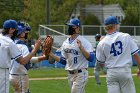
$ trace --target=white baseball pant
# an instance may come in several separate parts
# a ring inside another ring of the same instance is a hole
[[[99,74],[100,76],[100,74],[101,69],[104,73],[105,75],[106,73],[106,67],[105,66],[101,66],[101,64],[100,63],[96,61],[95,68],[94,69],[94,73],[95,79],[97,84],[101,84]]]
[[[136,93],[135,88],[135,87],[132,76],[131,72],[131,68],[129,67],[123,67],[125,68],[121,67],[123,68],[115,68],[107,69],[107,81],[108,93]]]
[[[1,68],[0,69],[0,93],[9,93],[9,69]]]
[[[81,72],[78,72],[78,69],[77,71],[73,71],[77,73],[70,74],[68,70],[68,82],[70,86],[71,90],[71,93],[85,93],[85,85],[87,84],[88,78],[88,71],[85,69],[81,69]]]
[[[29,86],[29,82],[28,75],[10,75],[10,82],[14,89],[14,93],[28,93]]]

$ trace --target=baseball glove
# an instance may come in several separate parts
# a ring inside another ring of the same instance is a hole
[[[45,39],[43,45],[43,54],[45,54],[47,58],[47,55],[49,58],[49,54],[51,51],[53,43],[54,40],[52,36],[48,35]]]

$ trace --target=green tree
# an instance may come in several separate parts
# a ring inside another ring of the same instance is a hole
[[[125,12],[125,16],[126,14],[125,20],[123,20],[122,24],[125,25],[131,25],[140,26],[140,8],[138,4],[135,5],[135,6],[131,4],[127,6]]]
[[[0,26],[2,29],[3,22],[8,19],[13,19],[17,20],[20,19],[24,6],[23,0],[0,0],[0,12],[1,10],[0,17]]]
[[[81,16],[80,18],[82,22],[82,24],[96,25],[100,24],[98,18],[93,15],[89,14],[90,15],[85,16],[84,9],[85,6],[89,4],[100,4],[103,2],[104,5],[113,4],[120,4],[125,13],[125,18],[122,22],[122,25],[140,25],[140,0],[100,0],[50,0],[50,24],[65,24],[70,18],[70,16],[72,12],[76,7],[77,4],[80,4]],[[32,29],[31,33],[30,34],[32,38],[37,38],[38,36],[38,30],[39,24],[46,24],[46,17],[47,13],[46,6],[46,0],[0,0],[0,12],[1,10],[0,17],[0,26],[2,29],[3,22],[7,19],[12,19],[25,21],[29,23],[31,25]]]
[[[90,14],[86,16],[84,22],[84,24],[89,25],[100,25],[100,22],[97,17],[92,14]]]
[[[31,25],[32,29],[32,32],[31,30],[30,34],[32,38],[37,38],[38,36],[38,30],[39,24],[45,24],[46,12],[45,10],[46,6],[45,0],[24,0],[24,3],[26,7],[24,7],[24,11],[22,15],[22,18],[24,19],[20,19],[27,22]]]

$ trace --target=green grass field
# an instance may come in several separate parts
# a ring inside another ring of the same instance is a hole
[[[61,80],[31,80],[30,83],[30,89],[31,93],[70,93],[70,90],[68,84],[67,79],[63,79]],[[29,77],[32,78],[38,78],[55,77],[66,77],[67,75],[66,70],[65,72],[64,68],[59,68],[61,69],[57,68],[42,68],[44,69],[30,70],[29,73]],[[95,84],[95,79],[92,77],[91,79],[90,77],[86,87],[86,93],[107,93],[106,82],[106,78],[102,77],[101,78],[102,84],[100,86]],[[136,93],[140,93],[140,87],[139,89],[140,84],[140,80],[135,76],[134,75],[134,80],[136,88]],[[93,68],[89,68],[88,71],[89,71],[89,75],[92,76],[93,74]],[[133,66],[132,71],[134,74],[137,70],[137,68],[135,67],[134,68]],[[13,93],[12,87],[10,90],[10,93]]]

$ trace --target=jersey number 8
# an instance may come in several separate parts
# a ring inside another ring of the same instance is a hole
[[[77,57],[74,57],[74,64],[78,63],[77,62]]]
[[[122,44],[122,42],[120,41],[116,41],[118,42],[112,43],[110,53],[111,55],[113,53],[114,56],[117,56],[121,54],[123,49]]]

